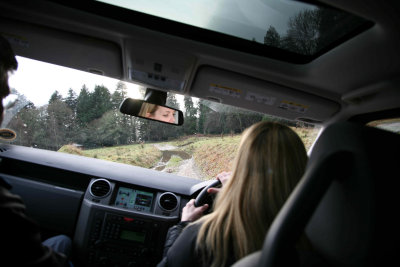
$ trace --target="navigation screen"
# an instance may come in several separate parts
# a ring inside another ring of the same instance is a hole
[[[153,193],[142,191],[124,187],[120,187],[117,194],[115,202],[115,206],[130,209],[141,211],[149,212],[151,208],[153,197]]]

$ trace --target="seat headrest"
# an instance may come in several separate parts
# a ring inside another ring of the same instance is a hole
[[[336,151],[347,151],[353,155],[353,161],[349,172],[337,177],[333,181],[317,208],[306,229],[307,235],[315,248],[332,266],[383,266],[394,259],[397,254],[397,242],[399,238],[399,219],[396,215],[398,208],[399,173],[400,155],[400,135],[369,127],[350,123],[340,123],[327,128],[316,144],[310,158],[309,165],[318,159]],[[342,166],[336,166],[340,170]]]

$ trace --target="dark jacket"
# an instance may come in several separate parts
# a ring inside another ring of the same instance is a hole
[[[199,267],[208,266],[210,265],[202,262],[202,255],[200,255],[196,249],[196,241],[198,232],[201,224],[191,224],[185,227],[189,222],[182,222],[170,228],[167,235],[164,251],[164,257],[157,267],[166,267],[164,266],[173,267],[182,267],[186,266],[193,267]],[[232,265],[235,261],[233,255],[228,261],[227,266]]]
[[[199,267],[210,266],[210,264],[204,263],[202,261],[202,257],[196,249],[196,241],[198,232],[201,224],[191,224],[186,227],[189,222],[182,222],[170,228],[167,234],[164,250],[164,257],[157,267]],[[302,250],[298,251],[293,248],[293,250],[288,251],[282,262],[279,266],[323,267],[330,266],[313,250]],[[227,262],[226,266],[230,266],[235,263],[236,260],[232,252],[231,255]]]
[[[0,266],[69,266],[66,256],[55,252],[42,244],[38,225],[32,220],[25,215],[25,206],[21,198],[17,195],[12,194],[10,191],[11,187],[4,179],[0,177],[0,241],[3,248],[0,251]]]

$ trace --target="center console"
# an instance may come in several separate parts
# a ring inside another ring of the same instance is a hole
[[[144,188],[140,188],[125,184],[118,184],[106,179],[93,179],[85,195],[81,209],[74,238],[74,244],[79,252],[79,262],[83,262],[87,266],[155,266],[161,259],[166,235],[168,228],[179,221],[179,210],[181,198],[170,192],[159,192]]]

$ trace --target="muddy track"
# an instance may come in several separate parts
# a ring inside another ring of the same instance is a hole
[[[161,159],[157,164],[155,168],[157,170],[161,171],[165,168],[172,156],[177,156],[183,159],[184,160],[190,159],[191,157],[190,155],[185,152],[181,151],[168,150],[164,150],[163,152],[162,150],[162,155]]]
[[[162,156],[160,161],[156,165],[153,169],[160,171],[166,171],[164,172],[174,173],[178,175],[183,176],[199,179],[201,179],[201,175],[200,172],[195,164],[193,157],[186,152],[182,151],[174,150],[178,147],[168,146],[162,146],[155,144],[157,145],[153,145],[158,148],[162,152]],[[182,159],[181,163],[177,166],[171,167],[167,167],[170,160],[171,160],[172,156],[176,156]]]

